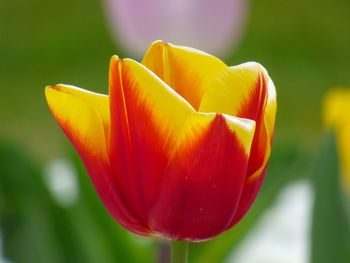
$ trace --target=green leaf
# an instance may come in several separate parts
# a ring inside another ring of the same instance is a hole
[[[312,226],[312,245],[311,262],[316,263],[322,263],[337,262],[341,263],[350,262],[350,234],[349,223],[346,216],[345,206],[340,181],[340,177],[338,165],[338,160],[335,136],[332,132],[325,136],[315,161],[312,173],[312,180],[314,187],[315,197]]]
[[[58,240],[55,235],[55,225],[54,227],[51,211],[55,205],[52,201],[43,183],[40,171],[29,156],[17,147],[12,146],[0,142],[0,226],[3,235],[4,255],[16,263],[63,262],[62,251]]]
[[[78,173],[80,198],[68,207],[62,207],[55,202],[49,192],[43,179],[42,169],[35,165],[31,157],[18,147],[0,142],[0,227],[2,231],[4,254],[11,262],[22,263],[77,263],[81,262],[88,263],[100,262],[105,263],[122,263],[153,262],[154,256],[154,242],[140,242],[141,238],[136,238],[120,227],[108,214],[102,205],[93,188],[85,171],[75,154],[74,161]]]

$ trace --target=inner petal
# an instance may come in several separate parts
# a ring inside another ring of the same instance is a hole
[[[215,57],[201,51],[187,47],[177,46],[160,41],[156,41],[150,46],[144,57],[142,63],[172,88],[192,105],[195,110],[198,110],[204,93],[205,93],[213,79],[215,79],[227,66],[222,61]]]

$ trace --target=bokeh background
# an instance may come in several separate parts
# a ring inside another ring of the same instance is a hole
[[[84,1],[80,0],[0,0],[0,220],[1,253],[10,262],[151,262],[158,259],[160,250],[166,253],[166,246],[160,241],[155,242],[129,234],[114,223],[103,209],[93,190],[78,158],[49,112],[44,97],[44,87],[49,84],[67,83],[97,92],[108,93],[108,66],[111,55],[116,54],[122,57],[133,53],[117,31],[124,25],[112,26],[105,2],[97,0]],[[269,170],[259,198],[246,218],[234,229],[211,242],[191,245],[190,262],[296,262],[327,262],[346,263],[347,254],[342,252],[349,245],[345,216],[339,203],[342,195],[338,180],[336,149],[332,135],[325,138],[322,123],[322,100],[326,90],[336,86],[350,86],[350,0],[327,1],[323,0],[267,1],[250,0],[244,10],[245,14],[239,23],[240,33],[235,35],[230,48],[225,47],[225,54],[219,55],[227,64],[233,65],[249,61],[258,61],[266,67],[277,88],[278,98],[278,111],[275,135],[275,142]],[[300,220],[304,229],[290,230],[287,225],[282,224],[280,232],[287,231],[288,235],[275,234],[280,242],[266,241],[258,226],[268,230],[268,223],[275,222],[278,204],[282,207],[289,207],[281,222]],[[271,254],[268,261],[262,261],[258,249],[267,243],[272,245],[263,249]],[[244,250],[255,250],[260,259],[245,261]],[[64,181],[57,179],[57,174],[74,174]],[[296,252],[285,248],[280,244],[296,244]],[[296,231],[301,232],[292,243],[287,240]],[[335,158],[330,158],[319,153],[322,149]],[[319,164],[329,165],[322,170]],[[300,252],[300,257],[293,258],[294,254]],[[226,1],[217,1],[218,6]]]

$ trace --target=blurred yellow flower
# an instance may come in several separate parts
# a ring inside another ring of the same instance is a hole
[[[337,138],[337,142],[339,155],[341,168],[341,172],[343,180],[347,193],[350,194],[350,89],[340,88],[335,88],[326,94],[324,101],[324,115],[323,113],[325,126],[330,129],[334,129],[336,133]]]

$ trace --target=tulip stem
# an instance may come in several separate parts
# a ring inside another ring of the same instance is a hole
[[[188,244],[190,244],[186,241],[177,241],[173,240],[175,241],[171,241],[171,263],[187,263],[188,261]]]

